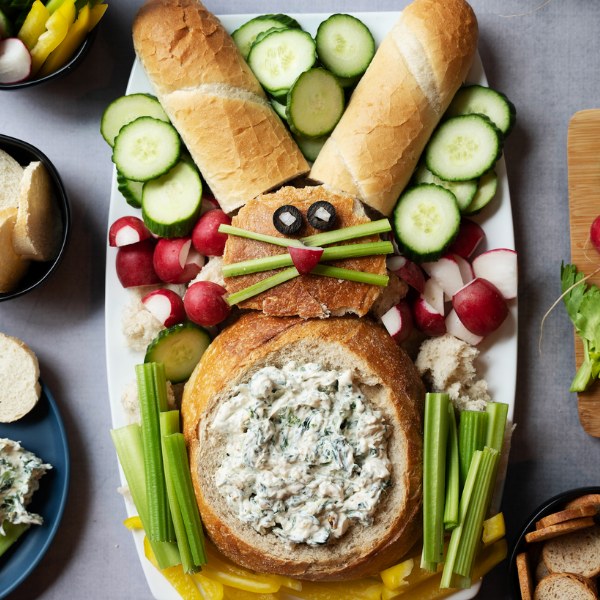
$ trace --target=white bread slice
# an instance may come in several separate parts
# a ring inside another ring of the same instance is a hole
[[[38,161],[30,164],[24,171],[19,198],[18,216],[13,236],[13,243],[16,251],[25,259],[43,262],[54,260],[58,255],[62,239],[62,225],[60,212],[56,203],[52,180],[44,165]]]
[[[571,501],[565,505],[565,509],[570,509],[585,506],[594,505],[598,513],[600,513],[600,494],[589,494],[577,498]]]
[[[535,577],[536,583],[540,583],[542,579],[546,578],[550,574],[543,560],[543,558],[540,553],[538,564],[535,573]]]
[[[533,600],[534,586],[529,563],[529,557],[526,551],[517,556],[516,561],[520,588],[522,600]]]
[[[38,379],[40,374],[39,365],[37,358],[27,345],[16,338],[0,333],[0,422],[6,423],[15,421],[21,418],[32,410],[39,400],[41,389]]]
[[[0,149],[0,210],[11,207],[18,208],[18,199],[20,190],[21,180],[23,176],[23,169],[18,162],[5,152]]]
[[[543,518],[536,523],[536,529],[539,530],[554,525],[575,519],[592,516],[596,516],[597,512],[595,505],[590,504],[585,506],[580,506],[570,509],[568,509],[555,513]]]
[[[544,578],[538,585],[535,591],[534,600],[597,600],[590,581],[570,573],[554,573]]]
[[[14,206],[0,211],[0,293],[7,293],[13,291],[16,286],[27,270],[29,265],[29,261],[23,261],[14,249],[13,242],[13,233],[17,217],[18,211]]]
[[[591,527],[547,541],[544,545],[542,555],[547,568],[552,573],[568,572],[588,578],[595,577],[600,574],[600,526],[596,525]]]

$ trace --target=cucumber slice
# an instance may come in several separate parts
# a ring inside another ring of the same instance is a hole
[[[477,214],[493,199],[497,191],[498,179],[497,175],[495,171],[490,171],[480,178],[477,191],[471,203],[468,207],[464,214],[469,216]]]
[[[407,190],[402,194],[394,211],[393,218],[394,233],[401,253],[412,260],[419,263],[438,260],[443,254],[456,236],[460,225],[460,215],[454,194],[445,188],[432,184],[420,184]]]
[[[452,182],[442,180],[429,171],[425,165],[420,165],[414,175],[414,184],[427,183],[432,183],[443,187],[449,190],[455,195],[458,207],[461,212],[465,211],[473,200],[478,188],[478,179],[468,181]]]
[[[435,175],[446,181],[464,181],[474,179],[479,177],[492,168],[501,155],[503,144],[503,136],[499,129],[485,116],[474,114],[452,118],[440,125],[432,136],[425,151],[427,168]]]
[[[156,362],[165,364],[165,378],[173,383],[179,383],[188,380],[194,369],[211,342],[210,336],[206,330],[192,322],[176,325],[161,331],[148,347],[146,353],[144,363]]]
[[[5,13],[0,8],[0,39],[4,39],[8,38],[12,36],[12,28],[11,23]]]
[[[112,158],[118,169],[127,179],[144,182],[158,177],[170,171],[179,160],[181,152],[181,143],[177,132],[171,124],[151,117],[141,117],[122,127],[115,141]]]
[[[300,24],[294,19],[286,15],[280,14],[270,14],[257,17],[249,21],[232,33],[232,37],[242,54],[247,61],[252,45],[260,34],[272,29],[301,29]]]
[[[341,86],[346,90],[350,88],[352,88],[356,86],[362,77],[362,74],[352,77],[346,78],[342,77],[338,77],[338,80]]]
[[[110,146],[114,148],[115,139],[123,126],[143,116],[151,117],[169,123],[169,119],[157,99],[153,96],[141,93],[121,97],[111,103],[104,112],[101,123],[101,134]]]
[[[270,98],[271,104],[274,110],[283,121],[287,123],[286,105],[281,103],[276,98]]]
[[[449,118],[469,114],[481,114],[488,117],[502,132],[506,136],[510,133],[514,126],[516,121],[516,111],[515,107],[505,95],[490,88],[477,85],[462,88],[458,91],[445,114],[445,118]]]
[[[318,137],[308,137],[292,132],[293,137],[305,158],[311,162],[315,162],[320,151],[330,135]]]
[[[350,15],[344,14],[334,14],[320,24],[316,37],[317,54],[324,67],[339,77],[348,78],[360,75],[366,71],[375,53],[375,42],[370,30],[358,19]]]
[[[202,195],[202,184],[198,171],[185,160],[181,160],[178,165],[161,177],[146,183],[143,189],[142,209],[144,223],[152,233],[164,238],[181,237],[188,234],[195,224],[200,214]]]
[[[143,183],[126,179],[118,170],[117,175],[118,190],[122,194],[129,205],[135,208],[142,208],[142,197]]]
[[[322,68],[315,68],[301,74],[293,85],[288,94],[287,105],[287,116],[289,124],[294,131],[308,137],[320,137],[331,132],[342,116],[345,105],[345,98],[343,89],[334,75]]]
[[[286,29],[284,30],[277,30],[267,35],[259,42],[253,44],[248,59],[248,63],[260,83],[274,96],[280,96],[286,93],[301,73],[311,68],[316,60],[316,45],[309,33],[296,29]]]

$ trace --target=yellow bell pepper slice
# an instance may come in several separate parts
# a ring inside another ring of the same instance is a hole
[[[90,20],[88,26],[88,32],[90,32],[98,23],[104,14],[108,7],[108,6],[104,4],[100,4],[91,9],[90,14]]]
[[[30,11],[27,16],[17,36],[25,45],[31,51],[35,46],[39,38],[46,31],[46,24],[50,16],[49,12],[40,0],[35,0]]]
[[[139,516],[135,516],[127,519],[123,523],[130,531],[134,529],[143,529],[143,526],[141,520]]]
[[[388,589],[387,587],[384,587],[382,595],[382,600],[390,600],[394,598],[403,594],[403,590],[401,588],[393,591]]]
[[[280,600],[279,594],[265,593],[259,593],[259,594],[246,591],[231,587],[225,586],[224,590],[225,596],[229,600]]]
[[[275,593],[280,589],[281,585],[273,580],[266,577],[251,574],[250,572],[223,563],[226,568],[215,568],[214,563],[211,565],[211,558],[209,558],[209,565],[202,566],[202,574],[206,577],[227,586],[254,593],[267,594]]]
[[[41,35],[36,44],[31,51],[32,59],[32,64],[30,77],[34,77],[38,72],[50,53],[56,49],[66,36],[69,28],[69,23],[59,9],[49,18],[46,24],[47,31]]]
[[[271,578],[280,583],[280,585],[289,588],[293,590],[300,591],[302,590],[302,582],[297,580],[282,576],[278,575],[270,574],[265,574],[265,576]]]
[[[408,583],[405,579],[410,575],[413,570],[415,561],[411,558],[399,564],[385,570],[380,573],[382,579],[384,584],[388,590],[395,590],[402,586],[408,586]]]
[[[506,532],[505,523],[503,513],[498,513],[498,514],[485,521],[483,525],[483,542],[485,546],[487,546],[497,541],[505,536]]]
[[[383,584],[372,579],[363,579],[345,582],[320,582],[316,583],[312,582],[304,581],[302,585],[302,590],[298,591],[284,590],[285,592],[303,599],[304,600],[380,600],[384,589],[385,589]]]
[[[59,9],[65,0],[49,0],[49,2],[47,2],[46,7],[51,15],[57,10]]]
[[[201,585],[204,595],[205,600],[223,600],[224,596],[224,587],[221,583],[211,580],[206,577],[201,573],[198,573],[193,576],[196,580]]]
[[[77,20],[70,27],[65,38],[57,48],[52,52],[43,65],[38,76],[44,77],[60,69],[67,64],[80,46],[88,32],[88,27],[90,15],[89,3],[80,10]]]
[[[64,0],[57,12],[59,12],[64,16],[68,23],[70,27],[74,22],[76,17],[75,0]]]

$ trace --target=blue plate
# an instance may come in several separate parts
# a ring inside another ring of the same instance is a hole
[[[0,559],[0,598],[3,598],[21,584],[33,570],[47,551],[59,526],[67,500],[70,474],[70,461],[67,437],[58,408],[50,392],[44,382],[40,379],[42,390],[39,402],[29,414],[14,423],[0,424],[0,437],[21,442],[22,446],[53,466],[40,480],[40,488],[34,494],[28,510],[41,515],[45,522],[40,526],[32,525]]]

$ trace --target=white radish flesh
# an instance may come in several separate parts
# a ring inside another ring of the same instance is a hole
[[[423,263],[421,266],[428,274],[442,289],[448,297],[452,297],[464,284],[457,261],[452,254],[448,254],[440,258],[437,262]]]
[[[455,310],[453,308],[445,319],[446,328],[448,333],[465,342],[473,346],[476,346],[482,342],[485,336],[479,336],[472,333],[464,326],[458,317]]]
[[[466,284],[473,280],[475,277],[473,269],[471,265],[467,260],[462,257],[458,255],[453,255],[459,267],[462,279],[464,284]]]
[[[119,247],[139,242],[149,238],[151,234],[144,224],[142,220],[136,217],[130,216],[126,216],[115,221],[111,226],[109,232],[109,245],[112,247]]]
[[[31,71],[32,60],[30,52],[22,41],[17,38],[8,38],[0,41],[0,84],[11,84],[20,82],[28,78]]]
[[[438,312],[443,315],[445,314],[444,305],[444,293],[441,287],[436,282],[434,279],[431,278],[425,282],[425,286],[424,293],[420,296]]]
[[[171,290],[165,289],[161,289],[150,292],[142,300],[143,305],[167,328],[185,321],[186,315],[183,301],[180,296]]]
[[[488,336],[499,328],[508,315],[508,307],[500,291],[495,285],[483,278],[476,278],[458,291],[452,298],[453,307],[458,317],[465,327],[472,333],[479,336]]]
[[[393,307],[381,317],[381,321],[389,333],[396,343],[400,344],[408,338],[413,328],[413,321],[412,312],[407,302],[401,301],[399,304]]]
[[[506,300],[517,298],[518,284],[518,271],[517,254],[515,251],[507,249],[495,249],[480,255],[474,259],[472,264],[475,277],[479,277],[487,280],[494,284],[500,291]]]
[[[420,293],[423,293],[425,288],[425,278],[422,270],[418,265],[402,256],[392,256],[387,258],[387,268],[395,273]]]

